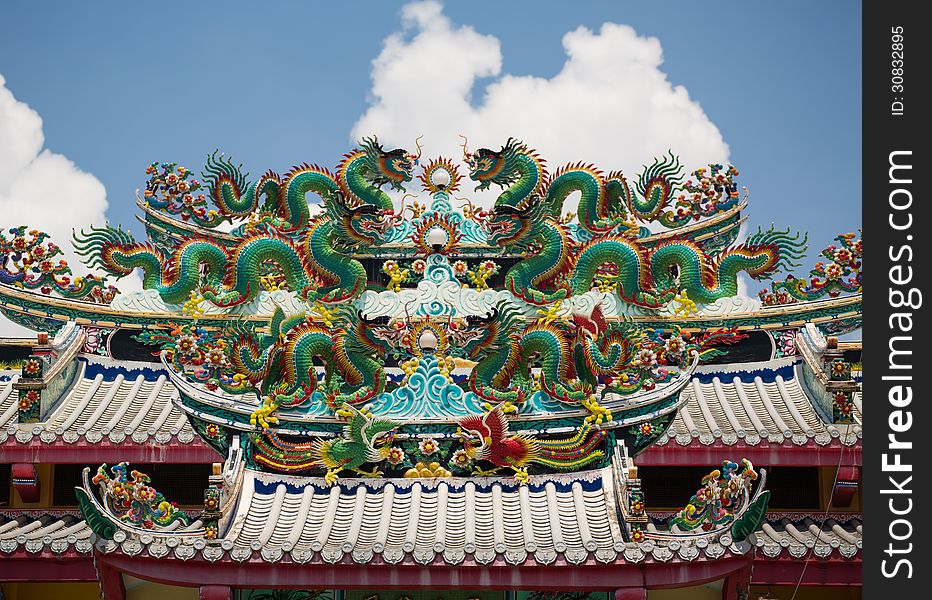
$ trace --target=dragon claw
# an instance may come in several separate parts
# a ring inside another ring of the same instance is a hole
[[[521,485],[527,485],[530,477],[527,471],[527,468],[513,468],[515,473],[514,476],[516,481]]]
[[[328,470],[324,477],[326,483],[331,486],[335,484],[338,478],[338,470],[334,469],[328,469]]]
[[[372,471],[366,471],[359,469],[353,469],[353,471],[363,477],[368,478],[378,478],[382,477],[383,473],[377,468],[379,467],[374,467]]]
[[[486,470],[479,467],[474,468],[474,474],[478,476],[483,477],[497,474],[501,469],[501,467],[496,467]]]
[[[278,408],[278,404],[269,398],[266,398],[261,406],[250,414],[250,424],[255,427],[257,424],[263,429],[268,429],[272,424],[276,424],[280,421],[272,413]]]

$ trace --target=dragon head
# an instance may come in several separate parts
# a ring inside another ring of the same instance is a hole
[[[347,329],[358,340],[363,344],[368,351],[384,357],[389,352],[398,346],[405,332],[404,327],[398,327],[396,323],[391,323],[390,317],[386,316],[377,317],[370,319],[364,316],[361,310],[356,310],[354,318],[348,320],[352,325]]]
[[[509,138],[504,146],[498,152],[487,148],[481,148],[472,153],[468,151],[464,137],[464,160],[469,168],[471,179],[478,182],[477,191],[487,189],[494,183],[504,188],[515,182],[519,176],[516,160],[518,155],[527,151],[527,145],[514,138]]]
[[[404,191],[402,184],[412,180],[413,172],[419,161],[421,154],[420,137],[416,142],[417,150],[416,154],[403,149],[384,150],[375,137],[363,139],[360,146],[366,157],[366,179],[373,185],[379,188],[386,184],[390,185],[393,190]]]
[[[482,354],[498,350],[505,344],[510,344],[512,334],[521,326],[520,311],[507,301],[502,301],[487,314],[483,316],[466,316],[466,328],[471,332],[461,347],[466,355],[473,360],[480,358]]]
[[[340,193],[334,193],[326,204],[327,208],[327,213],[334,222],[334,232],[339,240],[346,245],[351,247],[359,245],[377,245],[381,243],[389,230],[395,223],[396,219],[392,211],[381,208],[373,204],[362,204],[351,206],[344,195]]]
[[[544,216],[544,204],[537,195],[529,199],[523,207],[513,207],[509,205],[497,205],[490,211],[488,216],[482,223],[489,244],[509,248],[514,248],[529,240],[533,237],[531,234],[537,224]]]
[[[483,316],[468,316],[464,319],[460,320],[454,320],[451,316],[448,320],[447,327],[452,352],[461,357],[467,357],[469,354],[467,349],[472,347],[482,339],[487,337],[488,331],[484,325],[494,314],[494,308],[492,313]]]

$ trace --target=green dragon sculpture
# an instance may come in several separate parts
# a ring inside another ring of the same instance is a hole
[[[561,220],[565,201],[573,193],[580,192],[577,215],[580,226],[593,235],[627,232],[638,234],[637,221],[645,223],[657,222],[672,230],[693,221],[736,207],[739,197],[734,178],[739,173],[732,165],[726,169],[720,164],[709,165],[709,169],[699,169],[693,173],[699,183],[684,182],[679,159],[671,153],[666,157],[657,159],[639,175],[633,189],[621,171],[612,171],[607,176],[594,166],[583,163],[568,164],[549,176],[544,161],[537,153],[515,138],[509,138],[499,152],[484,148],[470,154],[464,145],[464,158],[470,168],[470,177],[479,182],[476,190],[487,189],[493,183],[506,189],[497,197],[496,206],[520,207],[533,196],[541,197],[546,208],[544,213],[551,218]],[[671,201],[678,192],[676,209],[671,208]]]
[[[243,375],[250,384],[258,384],[261,395],[269,398],[269,403],[279,407],[298,407],[312,396],[318,385],[314,359],[320,360],[325,368],[324,393],[327,403],[332,407],[367,402],[385,391],[386,379],[382,362],[389,347],[387,341],[393,331],[387,327],[387,319],[366,320],[362,314],[348,309],[341,310],[333,321],[329,315],[319,321],[300,315],[288,317],[278,308],[270,321],[268,334],[259,334],[253,326],[233,325],[226,335],[229,346],[229,359],[236,373]]]
[[[225,222],[252,219],[251,226],[261,222],[283,233],[302,233],[312,220],[306,197],[307,193],[316,193],[325,204],[337,194],[343,194],[350,205],[373,205],[387,211],[392,211],[391,198],[379,188],[387,184],[394,189],[403,191],[403,184],[411,179],[412,172],[420,157],[420,144],[416,155],[403,149],[383,150],[376,137],[363,139],[358,148],[345,155],[334,175],[326,168],[306,163],[292,168],[283,178],[270,170],[254,182],[249,182],[241,166],[216,151],[208,156],[203,175],[203,183],[190,178],[190,171],[177,168],[175,164],[151,165],[147,171],[151,175],[146,187],[145,199],[149,206],[170,215],[180,215],[183,220],[191,220],[200,227],[211,229]],[[204,195],[194,194],[205,187],[216,208],[207,210]]]
[[[709,256],[696,242],[685,239],[671,239],[647,246],[623,231],[600,235],[579,245],[570,236],[567,224],[554,213],[553,204],[548,202],[548,192],[532,186],[535,178],[526,176],[534,155],[512,139],[498,152],[482,149],[468,156],[471,178],[486,187],[494,182],[509,187],[499,196],[493,209],[482,221],[490,244],[502,246],[509,253],[525,253],[525,258],[506,272],[504,284],[515,295],[530,303],[544,304],[588,292],[594,284],[607,282],[626,301],[648,308],[661,308],[684,290],[693,301],[707,303],[738,293],[738,272],[744,271],[753,278],[762,279],[782,269],[796,266],[795,261],[804,255],[806,240],[775,229],[759,231],[743,243],[726,248],[716,257]],[[662,168],[655,165],[645,189],[669,184],[670,179]]]
[[[575,314],[568,320],[556,319],[548,313],[527,326],[523,323],[520,312],[505,301],[484,317],[466,317],[471,334],[462,347],[467,357],[477,361],[470,374],[469,386],[474,393],[491,402],[519,403],[539,389],[548,396],[565,403],[589,405],[599,384],[608,384],[604,391],[628,394],[669,381],[674,375],[664,366],[679,366],[695,346],[688,346],[676,335],[671,343],[657,336],[652,337],[629,322],[607,322],[598,304],[590,315]],[[540,379],[536,381],[531,372],[533,366],[540,366]]]
[[[142,268],[145,288],[157,290],[163,301],[172,304],[185,303],[194,294],[218,306],[227,307],[249,302],[261,292],[260,277],[270,277],[306,299],[334,303],[358,297],[366,288],[367,274],[361,263],[345,254],[343,249],[365,244],[377,244],[394,220],[392,214],[371,204],[349,206],[342,194],[335,194],[326,205],[326,213],[310,222],[302,241],[298,242],[275,231],[250,235],[229,249],[211,239],[193,238],[180,243],[168,256],[150,243],[138,243],[122,229],[105,226],[75,235],[75,248],[89,266],[100,268],[117,277],[127,276],[135,268]]]

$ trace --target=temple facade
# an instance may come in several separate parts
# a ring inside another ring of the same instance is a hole
[[[656,160],[633,177],[577,163],[549,171],[543,158],[519,140],[464,153],[461,162],[383,146],[366,138],[332,170],[307,163],[253,180],[227,156],[212,154],[199,175],[174,163],[152,163],[137,202],[146,240],[112,225],[76,231],[74,243],[91,275],[60,259],[61,250],[41,231],[18,225],[0,233],[0,313],[36,332],[32,338],[0,342],[0,598],[214,599],[491,600],[860,598],[861,345],[845,336],[861,327],[861,240],[857,234],[838,235],[804,276],[807,236],[770,227],[737,239],[748,209],[733,166],[713,164],[687,174],[673,154]],[[121,294],[113,283],[137,270],[145,290]],[[741,277],[767,284],[756,299],[739,293]]]

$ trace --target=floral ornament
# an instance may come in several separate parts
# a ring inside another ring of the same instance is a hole
[[[764,306],[774,306],[794,303],[799,301],[792,296],[784,290],[779,290],[775,292],[771,292],[768,288],[763,288],[757,295]]]
[[[685,342],[679,334],[671,337],[665,343],[666,354],[670,356],[680,356],[683,352],[685,348]]]
[[[43,364],[41,359],[32,357],[28,359],[23,363],[22,372],[22,376],[25,378],[37,378],[41,377]]]
[[[143,198],[147,205],[167,214],[180,216],[183,221],[193,220],[203,225],[214,226],[221,220],[216,211],[208,208],[207,200],[202,183],[193,177],[193,173],[186,168],[175,163],[163,163],[153,162],[146,169],[146,174],[149,175],[143,194]]]
[[[216,439],[220,437],[221,433],[221,430],[217,424],[211,423],[205,427],[204,431],[207,436],[212,439]]]
[[[836,297],[843,293],[859,293],[862,289],[862,257],[863,243],[861,238],[852,233],[845,233],[834,238],[838,245],[832,244],[821,251],[820,256],[825,259],[816,263],[808,278],[797,278],[789,274],[785,280],[772,282],[773,294],[765,289],[759,295],[763,303],[768,305],[783,304],[799,300],[815,300],[825,296]]]
[[[459,469],[464,470],[469,469],[473,463],[473,457],[465,449],[461,449],[454,452],[451,458],[452,465]]]
[[[662,207],[658,207],[650,220],[658,220],[664,225],[671,228],[681,227],[692,221],[698,220],[732,208],[737,205],[740,196],[735,178],[740,174],[737,168],[732,165],[725,166],[717,162],[691,172],[694,179],[689,179],[683,184],[681,193],[677,195],[673,210],[661,211]],[[672,193],[674,188],[682,179],[680,163],[672,154],[669,158],[659,159],[639,177],[638,190],[646,197],[652,189],[659,186],[667,189],[667,193]]]
[[[72,271],[67,261],[59,257],[63,255],[61,248],[49,240],[47,233],[36,230],[27,230],[26,225],[6,230],[13,236],[10,240],[0,231],[0,283],[6,284],[29,290],[37,290],[44,295],[49,295],[53,292],[65,298],[83,300],[99,304],[110,304],[119,292],[117,288],[106,283],[106,278],[93,275],[72,277]]]
[[[205,529],[205,535],[204,533],[206,539],[211,540],[216,539],[218,535],[218,529],[216,525],[210,524]]]
[[[827,266],[823,266],[823,271],[826,278],[830,281],[836,281],[842,277],[843,273],[843,268],[836,263],[831,263]],[[824,264],[822,263],[817,263],[817,267]]]
[[[177,351],[181,353],[184,356],[194,356],[198,351],[197,341],[198,339],[196,336],[188,334],[189,335],[183,335],[179,337],[175,347]]]
[[[434,454],[439,451],[439,446],[435,440],[431,438],[427,438],[420,441],[418,445],[418,448],[421,453],[428,456]]]
[[[774,332],[775,350],[775,358],[794,356],[797,354],[796,349],[796,331],[790,330],[791,331]]]
[[[411,267],[415,274],[422,275],[426,270],[427,266],[426,262],[422,259],[418,259],[413,261]]]
[[[456,277],[461,277],[465,276],[468,271],[468,266],[465,261],[460,260],[456,260],[452,266],[453,270]]]
[[[631,533],[630,537],[632,542],[637,543],[644,541],[645,535],[640,525],[636,524],[632,524],[631,529]]]
[[[847,380],[851,378],[851,364],[841,359],[834,359],[830,365],[830,379],[836,381],[843,380]]]
[[[657,364],[657,358],[655,353],[649,349],[642,349],[637,354],[634,363],[643,369],[649,369]]]
[[[205,510],[212,511],[218,510],[219,506],[219,500],[216,495],[209,495],[205,497],[204,506]]]
[[[702,487],[693,495],[686,507],[676,513],[670,520],[670,525],[677,525],[688,531],[701,528],[705,531],[710,531],[716,527],[728,524],[744,509],[749,498],[751,485],[759,477],[750,461],[743,459],[740,464],[727,460],[723,461],[721,469],[714,470],[703,478],[701,482]]]
[[[844,424],[853,422],[853,415],[855,406],[850,394],[845,392],[836,392],[833,398],[833,421],[836,423]]]
[[[107,464],[102,464],[91,481],[100,487],[101,494],[109,511],[122,521],[149,529],[167,526],[177,521],[185,525],[189,522],[187,515],[180,511],[175,504],[169,502],[149,484],[151,480],[146,474],[133,470],[127,474],[128,464],[123,462],[110,468],[110,474],[107,473]]]
[[[635,448],[640,448],[659,434],[663,429],[669,417],[662,417],[655,422],[645,422],[628,428],[628,433],[635,436],[634,445]]]
[[[403,450],[396,446],[392,446],[387,452],[386,458],[386,462],[392,465],[398,465],[405,461],[405,454]]]
[[[205,362],[209,367],[220,368],[227,366],[228,362],[224,353],[222,347],[218,346],[211,349],[207,352],[207,356]]]
[[[82,351],[86,353],[99,355],[105,357],[109,356],[108,349],[108,343],[115,330],[111,329],[85,326],[84,329],[86,335],[83,349]]]
[[[17,406],[18,410],[18,418],[19,422],[24,423],[38,422],[41,410],[41,392],[37,390],[20,390]]]
[[[146,344],[158,346],[165,350],[174,368],[192,382],[202,384],[211,391],[219,389],[232,394],[242,394],[253,389],[246,377],[233,369],[229,354],[232,348],[221,331],[209,331],[199,326],[195,321],[182,324],[168,323],[168,331],[153,329],[144,331],[134,338],[139,341]]]

